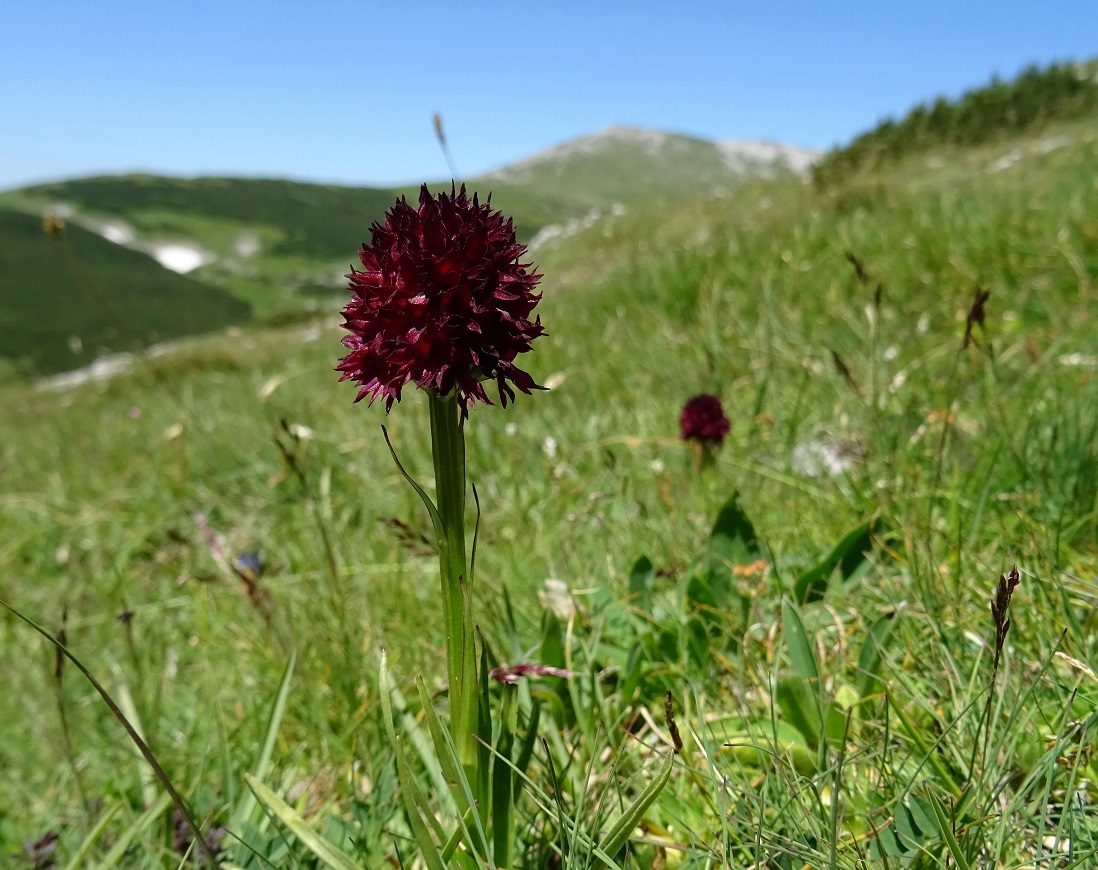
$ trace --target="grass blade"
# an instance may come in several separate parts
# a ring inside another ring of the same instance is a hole
[[[971,866],[964,854],[954,834],[950,820],[944,808],[931,788],[929,784],[924,784],[924,792],[931,807],[937,822],[939,831],[945,843],[959,870],[971,870]]]
[[[107,870],[107,868],[115,868],[125,855],[136,838],[142,833],[159,817],[163,815],[172,802],[170,796],[165,794],[136,819],[134,823],[121,834],[100,865],[101,870]]]
[[[283,672],[276,697],[269,716],[263,744],[251,773],[256,780],[261,781],[265,779],[280,725],[287,705],[290,687],[296,659],[296,655],[291,655]],[[239,796],[229,821],[229,830],[241,836],[256,807],[256,798],[252,791],[245,791]]]
[[[124,804],[120,802],[114,805],[103,814],[74,853],[68,864],[65,866],[65,870],[78,870],[85,865],[87,855],[102,835],[108,825],[122,808]]]
[[[328,867],[332,870],[365,870],[343,853],[333,844],[310,827],[299,813],[274,793],[270,788],[247,772],[244,778],[249,787],[254,793],[259,802],[284,824],[307,849]]]
[[[91,684],[126,731],[130,738],[138,747],[142,756],[151,767],[170,798],[190,828],[194,839],[203,845],[201,851],[208,865],[212,868],[216,867],[215,859],[205,846],[205,840],[198,824],[182,796],[176,789],[144,740],[127,718],[114,699],[91,673],[89,669],[63,644],[46,629],[3,600],[0,600],[0,605],[36,631],[53,645],[57,651],[70,661]]]

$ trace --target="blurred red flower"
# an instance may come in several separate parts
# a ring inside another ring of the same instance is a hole
[[[730,431],[730,421],[726,416],[719,398],[709,394],[701,394],[693,397],[685,403],[680,416],[680,430],[682,439],[688,441],[697,441],[704,445],[719,446]]]

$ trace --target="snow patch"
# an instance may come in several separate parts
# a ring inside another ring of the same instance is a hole
[[[109,221],[99,224],[96,230],[102,237],[116,244],[123,245],[130,245],[135,241],[136,235],[132,227],[122,221]]]
[[[134,354],[123,352],[100,356],[88,366],[41,379],[36,383],[39,390],[52,390],[78,386],[91,382],[101,382],[109,380],[119,374],[132,370],[140,358]],[[195,337],[185,337],[162,342],[150,346],[145,349],[142,356],[147,359],[160,357],[194,345]],[[232,328],[226,334],[232,334]]]
[[[127,371],[132,368],[134,361],[133,354],[121,353],[101,357],[85,367],[44,379],[38,385],[40,389],[61,389],[82,385],[89,382],[99,382],[108,380],[118,374]]]
[[[541,228],[531,240],[527,246],[528,251],[532,251],[553,240],[567,238],[583,230],[591,228],[602,216],[601,210],[595,206],[583,218],[571,218],[564,224],[551,224]],[[625,206],[616,202],[611,209],[611,215],[618,216],[625,213]]]
[[[1015,148],[1002,156],[991,164],[988,169],[989,172],[999,172],[1007,169],[1018,163],[1022,156],[1021,149]]]
[[[805,172],[822,157],[822,152],[805,149],[765,140],[719,141],[716,145],[729,169],[738,174],[752,174],[771,175],[775,169],[784,168],[797,174]]]
[[[164,267],[180,274],[188,273],[211,261],[214,257],[196,245],[184,243],[166,243],[162,244],[150,244],[147,251]]]

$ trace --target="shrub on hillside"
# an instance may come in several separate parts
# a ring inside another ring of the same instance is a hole
[[[886,119],[875,128],[858,136],[844,148],[833,150],[812,170],[817,184],[831,184],[859,170],[869,169],[912,153],[943,146],[970,146],[1036,128],[1055,120],[1066,120],[1098,113],[1098,81],[1081,67],[1073,64],[1054,64],[1044,69],[1032,65],[1009,83],[995,78],[986,86],[968,92],[953,102],[941,96],[932,103],[917,105],[901,120]]]

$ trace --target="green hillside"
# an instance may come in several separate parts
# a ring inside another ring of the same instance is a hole
[[[0,370],[26,375],[47,375],[87,365],[104,353],[132,350],[177,337],[213,331],[251,319],[249,306],[223,291],[165,269],[145,254],[122,248],[76,226],[68,226],[63,244],[51,240],[43,231],[41,219],[0,208]]]
[[[130,305],[118,277],[145,269],[148,282],[168,287],[205,285],[209,300],[232,296],[247,306],[259,322],[276,322],[337,305],[344,292],[345,276],[370,228],[400,194],[415,199],[419,189],[355,188],[278,180],[209,178],[183,179],[144,175],[94,177],[35,186],[0,194],[0,206],[34,217],[21,222],[11,215],[0,225],[0,249],[17,261],[0,284],[0,304],[11,338],[0,344],[0,355],[23,362],[6,371],[50,372],[90,362],[99,351],[125,346],[126,339],[106,339],[101,329],[87,328],[79,353],[60,353],[58,346],[68,347],[68,334],[43,344],[38,323],[23,320],[39,312],[20,288],[52,280],[45,242],[36,237],[31,250],[19,250],[42,214],[57,212],[68,218],[75,257],[62,266],[54,250],[50,269],[72,270],[89,249],[92,290],[112,302],[118,327],[137,336],[185,334],[240,320],[239,314],[210,314],[202,304],[178,321],[175,331],[155,327],[144,310]],[[624,210],[648,209],[668,200],[681,201],[786,169],[791,149],[747,143],[746,151],[679,135],[617,127],[558,147],[468,183],[514,219],[520,241],[529,242],[548,227],[564,236],[597,223],[607,232]],[[126,247],[152,254],[169,245],[185,246],[198,260],[185,279]],[[120,246],[94,241],[88,231],[120,240]]]
[[[611,856],[620,867],[641,868],[1093,867],[1098,851],[1098,649],[1094,581],[1098,568],[1098,342],[1093,329],[1098,252],[1098,136],[1083,122],[951,153],[942,165],[915,154],[824,190],[785,178],[651,212],[633,209],[608,231],[563,239],[553,260],[573,277],[538,306],[548,334],[523,363],[552,390],[472,412],[465,435],[470,477],[480,497],[473,612],[494,658],[566,666],[577,675],[525,681],[513,694],[517,745],[532,746],[514,828],[520,867],[595,867],[592,846],[672,757],[671,709],[685,745],[661,794],[628,826],[630,857]],[[460,826],[432,757],[418,688],[445,712],[442,608],[426,510],[395,466],[379,428],[383,423],[405,468],[431,491],[429,423],[423,396],[410,391],[390,415],[351,402],[355,390],[333,375],[341,331],[332,318],[204,340],[111,381],[58,392],[6,387],[0,465],[0,596],[67,639],[69,646],[129,709],[198,817],[234,827],[221,841],[228,866],[247,868],[338,866],[414,866],[417,848],[404,808],[425,805],[441,821],[425,835],[442,841]],[[0,737],[0,856],[54,832],[58,866],[178,867],[188,840],[108,710],[71,667],[58,678],[53,652],[21,622],[0,619],[0,657],[8,700]],[[733,428],[710,468],[695,462],[677,435],[682,402],[699,391],[721,396]],[[405,805],[383,720],[378,668],[382,649],[408,711],[395,725],[422,797]],[[1016,565],[1022,578],[1008,612],[991,613],[998,579]],[[257,807],[244,775],[254,772],[286,805]],[[231,566],[243,555],[262,569],[254,576]]]
[[[261,232],[276,232],[267,250],[274,255],[290,255],[327,261],[354,251],[371,222],[381,216],[394,199],[394,192],[389,190],[308,184],[282,180],[224,178],[183,179],[146,175],[96,177],[29,187],[18,192],[21,197],[41,203],[64,202],[89,213],[117,216],[129,220],[143,237],[191,230],[188,220],[200,217],[233,224]],[[216,238],[198,238],[202,242],[217,244]]]

